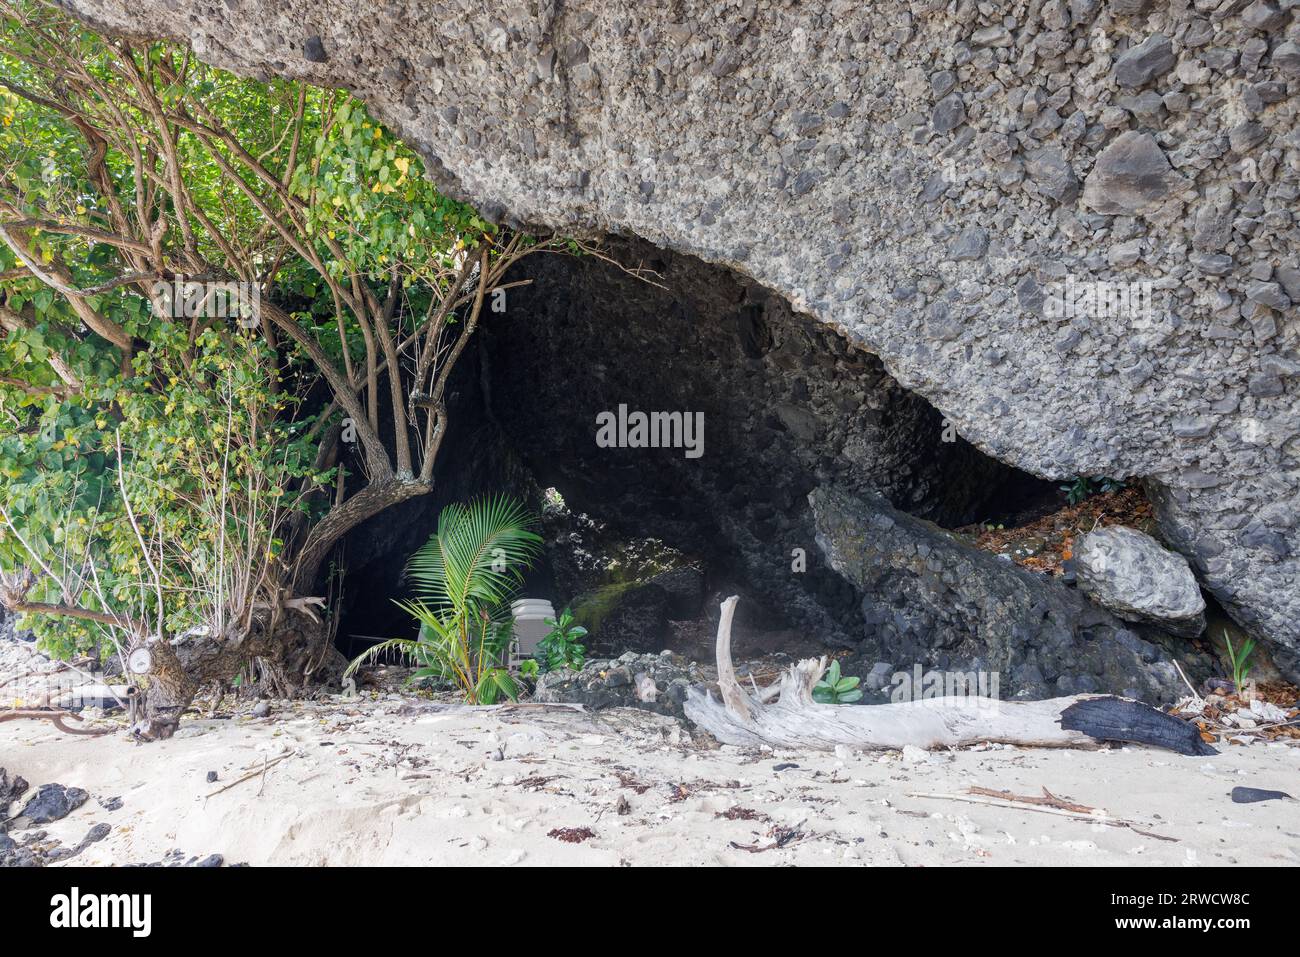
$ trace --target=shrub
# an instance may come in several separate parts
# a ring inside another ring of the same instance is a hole
[[[536,656],[541,673],[566,669],[580,671],[585,661],[585,647],[579,640],[587,634],[587,628],[573,624],[573,617],[569,609],[565,608],[558,619],[545,619],[545,623],[552,626],[551,630],[539,643]]]

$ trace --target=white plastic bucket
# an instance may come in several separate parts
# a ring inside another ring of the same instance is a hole
[[[552,626],[546,623],[546,619],[556,620],[556,614],[552,605],[548,600],[523,598],[512,602],[511,608],[514,621],[514,633],[519,657],[530,657],[535,654],[538,644],[550,631]]]

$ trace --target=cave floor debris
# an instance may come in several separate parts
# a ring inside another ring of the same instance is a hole
[[[1011,524],[976,523],[955,530],[979,549],[1005,555],[1017,564],[1029,569],[1052,575],[1061,575],[1064,561],[1071,559],[1075,543],[1094,528],[1121,525],[1157,534],[1151,504],[1138,486],[1127,486],[1117,490],[1097,493],[1076,504],[1063,504],[1046,514],[1030,516],[1024,521]]]
[[[166,860],[177,852],[252,864],[469,864],[504,865],[604,864],[1085,865],[1300,864],[1300,824],[1291,801],[1233,804],[1234,786],[1296,791],[1297,746],[1275,741],[1199,759],[1128,747],[1087,753],[984,746],[955,752],[813,753],[708,746],[670,718],[625,708],[582,713],[561,708],[440,710],[425,698],[385,691],[274,704],[267,718],[238,713],[188,718],[174,739],[140,746],[121,732],[97,738],[68,737],[42,722],[12,722],[0,727],[0,752],[9,771],[36,785],[52,782],[85,789],[93,798],[45,828],[53,839],[76,845],[93,825],[110,824],[111,833],[80,851],[78,865]],[[980,804],[918,796],[978,794],[1051,795],[1064,806],[1103,809],[1110,823],[1081,813],[1043,814],[1008,800]]]

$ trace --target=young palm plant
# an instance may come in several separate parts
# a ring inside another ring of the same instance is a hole
[[[447,505],[440,514],[436,533],[409,560],[406,573],[418,596],[414,599],[395,602],[414,617],[420,627],[416,639],[393,639],[374,646],[351,663],[349,674],[366,661],[393,650],[403,653],[418,665],[411,681],[432,677],[454,682],[470,704],[491,704],[503,696],[515,700],[519,688],[501,661],[511,641],[513,623],[509,603],[541,549],[542,538],[531,530],[535,519],[514,497],[496,496],[468,503]]]

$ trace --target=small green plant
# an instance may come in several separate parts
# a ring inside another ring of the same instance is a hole
[[[1060,490],[1065,493],[1068,503],[1072,505],[1077,505],[1093,495],[1101,493],[1110,493],[1122,490],[1125,486],[1124,482],[1104,476],[1077,476],[1071,484],[1059,486]]]
[[[521,677],[529,679],[536,679],[540,672],[538,661],[532,658],[528,658],[520,662],[519,672]]]
[[[842,677],[839,661],[833,660],[824,676],[813,689],[813,700],[825,704],[849,704],[860,700],[864,694],[859,687],[860,677]]]
[[[587,633],[587,628],[573,624],[573,617],[569,608],[565,608],[558,619],[544,619],[545,623],[552,626],[551,631],[539,642],[536,655],[536,663],[542,673],[568,668],[575,671],[581,670],[585,662],[585,646],[580,641]]]
[[[1239,694],[1243,691],[1243,687],[1252,666],[1248,661],[1256,645],[1254,638],[1246,638],[1239,649],[1234,648],[1233,644],[1226,630],[1223,635],[1229,660],[1232,667],[1232,676],[1235,687]]]

